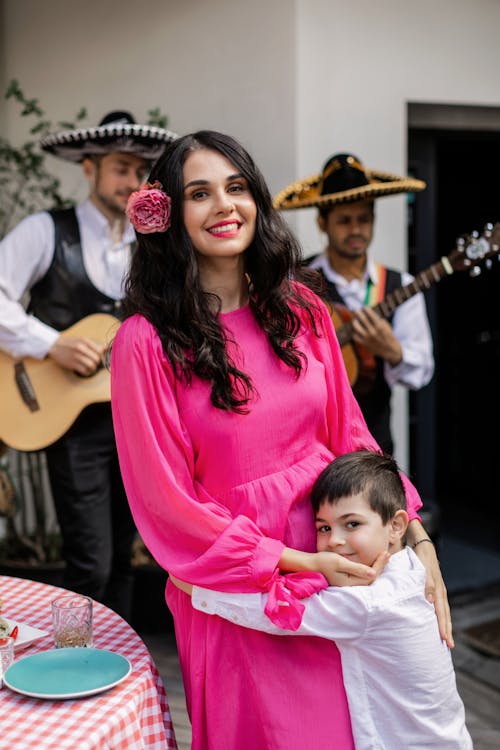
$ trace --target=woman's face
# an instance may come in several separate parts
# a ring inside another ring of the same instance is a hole
[[[187,158],[183,168],[184,196],[183,216],[186,229],[200,260],[234,258],[243,254],[253,240],[255,232],[257,208],[246,179],[228,159],[217,151],[204,148],[193,151]]]

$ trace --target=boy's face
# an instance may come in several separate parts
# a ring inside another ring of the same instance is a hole
[[[379,554],[384,551],[395,551],[401,547],[400,542],[406,528],[408,516],[402,509],[384,526],[380,515],[371,509],[363,493],[339,499],[334,505],[326,501],[321,504],[316,516],[317,550],[334,552],[356,562],[371,566]]]

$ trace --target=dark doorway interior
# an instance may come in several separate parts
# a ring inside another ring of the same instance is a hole
[[[432,384],[410,398],[410,469],[424,495],[437,501],[442,511],[442,523],[445,529],[469,541],[498,550],[500,539],[500,457],[498,441],[500,410],[500,263],[496,259],[490,268],[473,279],[466,271],[444,279],[426,294],[435,347],[436,371]],[[410,248],[409,269],[414,273],[425,268],[452,250],[458,237],[477,230],[481,233],[486,222],[500,222],[500,132],[452,129],[409,129],[409,165],[414,175],[427,181],[428,189],[418,196],[410,214]]]

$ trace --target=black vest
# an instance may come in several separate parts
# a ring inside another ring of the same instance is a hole
[[[87,274],[84,266],[79,227],[74,208],[49,211],[55,226],[55,244],[53,260],[45,276],[33,286],[28,310],[38,319],[57,330],[64,330],[88,315],[99,312],[112,314],[120,318],[121,312],[121,301],[117,301],[100,292],[92,283]]]
[[[391,411],[391,390],[384,377],[384,361],[380,358],[375,356],[376,366],[376,375],[373,387],[369,393],[360,394],[356,392],[356,385],[353,386],[353,391],[371,433],[384,452],[392,455],[394,448],[390,425]],[[392,292],[401,285],[402,279],[400,272],[387,268],[385,294],[384,296]],[[325,282],[327,299],[335,303],[339,303],[347,307],[335,284],[328,280],[320,270]],[[392,321],[392,316],[387,319]]]

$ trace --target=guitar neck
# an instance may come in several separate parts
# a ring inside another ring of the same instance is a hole
[[[428,289],[447,275],[453,274],[453,269],[447,258],[443,258],[423,271],[417,274],[410,284],[399,287],[389,294],[379,303],[371,307],[374,311],[383,317],[388,318],[394,311],[399,306],[416,294],[420,292]],[[335,331],[341,347],[353,340],[353,325],[351,320]]]

